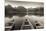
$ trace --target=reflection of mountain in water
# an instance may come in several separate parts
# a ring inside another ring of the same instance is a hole
[[[27,9],[22,6],[18,6],[17,8],[13,8],[9,5],[5,7],[5,15],[10,15],[8,16],[12,15],[23,16],[27,15],[28,12],[28,15],[36,15],[43,16],[44,14],[44,8],[43,7],[33,8],[29,8]]]

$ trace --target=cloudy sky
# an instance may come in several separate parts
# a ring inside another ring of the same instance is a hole
[[[43,0],[27,0],[29,1],[25,0],[6,0],[5,3],[5,5],[9,5],[8,4],[12,6],[13,7],[24,6],[26,8],[30,8],[33,7],[31,8],[39,7],[43,6]]]
[[[44,2],[44,0],[5,0],[8,1],[27,1],[32,2],[30,1],[35,2]]]

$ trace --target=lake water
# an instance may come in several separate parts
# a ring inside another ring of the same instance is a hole
[[[5,17],[5,23],[8,23],[12,21],[13,19],[15,23],[16,24],[20,24],[20,26],[22,22],[23,24],[23,21],[26,21],[24,20],[29,18],[30,20],[30,22],[35,23],[35,21],[37,21],[41,23],[42,24],[44,24],[44,16],[39,16],[29,15],[31,16],[27,15],[22,17],[17,16],[13,16],[12,18]]]

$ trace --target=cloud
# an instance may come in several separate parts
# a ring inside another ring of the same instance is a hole
[[[5,0],[8,1],[22,1],[33,2],[44,2],[44,0]]]

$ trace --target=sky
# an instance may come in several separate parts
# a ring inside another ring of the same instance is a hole
[[[12,6],[13,7],[24,6],[22,7],[29,8],[33,8],[40,7],[44,6],[44,5],[41,0],[40,1],[42,2],[36,2],[36,0],[33,2],[31,2],[31,0],[26,1],[28,0],[23,1],[25,0],[9,0],[11,1],[7,0],[5,2],[5,5],[9,5],[8,4]],[[32,0],[32,1],[33,1],[34,0]],[[37,1],[38,1],[39,0],[37,0]]]
[[[32,2],[30,1],[35,2],[44,2],[44,0],[5,0],[8,1],[27,1]]]

